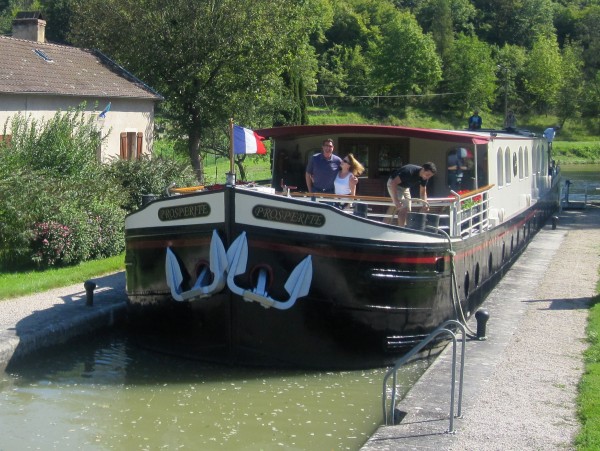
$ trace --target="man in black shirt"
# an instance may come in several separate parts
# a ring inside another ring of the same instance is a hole
[[[434,163],[428,162],[420,166],[412,164],[408,164],[396,170],[392,171],[387,183],[388,192],[398,211],[398,225],[405,226],[408,212],[411,211],[411,202],[410,187],[420,184],[420,199],[426,202],[427,198],[426,186],[428,181],[437,171],[436,167]]]

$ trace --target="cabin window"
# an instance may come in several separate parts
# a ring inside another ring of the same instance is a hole
[[[524,174],[526,178],[529,177],[529,152],[527,146],[524,151]]]
[[[497,152],[497,179],[498,186],[503,186],[504,184],[504,173],[503,156],[503,152],[501,148],[499,148]]]
[[[408,163],[409,147],[409,139],[405,138],[394,139],[386,138],[357,139],[353,138],[340,138],[338,146],[339,150],[338,155],[343,156],[349,153],[353,153],[356,158],[364,165],[365,169],[363,176],[370,178],[380,178],[389,176],[391,172],[404,164]]]
[[[511,183],[512,177],[512,171],[511,158],[510,149],[506,147],[504,154],[504,158],[505,178],[505,182],[507,185]]]
[[[518,159],[518,173],[519,179],[523,179],[524,177],[524,166],[523,155],[523,151],[522,147],[519,148]]]
[[[141,157],[142,149],[143,137],[143,133],[139,132],[122,132],[120,135],[120,155],[121,159],[129,160],[138,159]]]

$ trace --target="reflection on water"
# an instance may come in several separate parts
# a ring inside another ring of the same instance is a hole
[[[307,450],[358,449],[382,422],[381,401],[383,369],[342,372],[305,372],[217,366],[179,358],[142,349],[125,336],[116,332],[99,338],[86,338],[62,347],[38,354],[9,369],[0,382],[0,449],[108,449],[127,450],[184,449],[255,450],[288,449]],[[408,389],[424,369],[424,361],[405,371],[403,386]]]
[[[571,201],[579,201],[596,202],[600,201],[600,165],[561,165],[561,172],[563,179],[571,182],[568,188],[568,199]],[[563,199],[567,194],[566,186],[563,190]]]

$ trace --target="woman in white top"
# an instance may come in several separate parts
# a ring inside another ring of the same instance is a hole
[[[354,157],[352,153],[349,153],[344,159],[343,157],[340,171],[336,177],[334,184],[336,194],[349,195],[356,195],[356,188],[358,181],[357,176],[364,172],[364,168]]]

